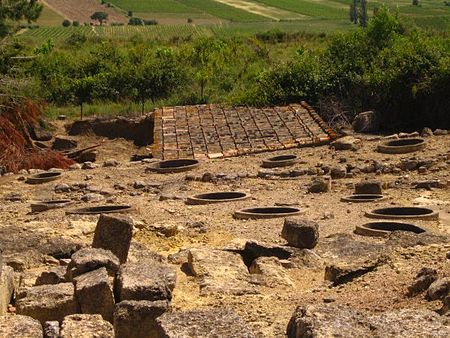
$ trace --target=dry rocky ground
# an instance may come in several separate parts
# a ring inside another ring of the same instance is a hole
[[[90,270],[77,270],[83,265],[70,255],[80,247],[92,245],[99,215],[65,215],[67,209],[105,204],[127,204],[134,208],[128,215],[133,220],[132,241],[127,264],[121,266],[118,276],[121,300],[152,301],[152,312],[160,308],[158,324],[168,337],[186,336],[273,337],[298,337],[361,336],[448,337],[450,333],[448,311],[450,282],[450,253],[450,135],[429,136],[425,150],[401,155],[377,153],[376,148],[385,139],[372,135],[353,135],[362,140],[357,150],[336,150],[329,145],[207,161],[194,170],[182,173],[162,174],[145,171],[152,160],[130,162],[131,155],[146,152],[145,148],[136,148],[131,142],[119,139],[107,140],[92,136],[79,138],[79,147],[101,142],[95,165],[80,166],[63,172],[59,180],[42,184],[30,185],[24,182],[29,173],[0,176],[0,242],[3,247],[3,262],[14,268],[16,299],[7,309],[13,314],[34,314],[25,311],[33,296],[32,290],[37,278],[44,272],[68,263],[74,276]],[[386,238],[354,235],[355,226],[370,221],[363,214],[375,208],[388,206],[425,206],[440,212],[439,220],[410,220],[428,231],[423,234],[396,232]],[[318,243],[310,249],[290,247],[282,236],[284,218],[248,220],[235,219],[232,212],[243,207],[286,205],[299,208],[304,213],[297,217],[315,222],[320,226]],[[375,179],[381,183],[386,200],[372,203],[356,203],[340,202],[341,196],[353,194],[355,184],[366,179]],[[240,191],[251,194],[251,199],[236,202],[202,205],[187,205],[184,200],[191,195],[215,191]],[[146,298],[127,289],[127,275],[147,274],[150,279],[162,276],[155,285],[165,290],[160,298]],[[260,170],[262,158],[287,153],[296,154],[301,160],[292,167]],[[32,201],[63,198],[76,201],[68,207],[32,213],[29,206]],[[320,193],[307,192],[312,179],[328,173],[332,170],[331,191]],[[94,265],[107,267],[94,278],[108,280],[108,275],[117,273],[119,263],[108,257],[108,263]],[[60,332],[68,338],[76,323],[83,321],[84,314],[65,319]],[[88,319],[91,326],[112,330],[98,317]],[[438,279],[441,294],[433,296],[427,286]],[[415,278],[422,268],[435,269],[423,271],[424,287]],[[5,321],[0,320],[0,332],[12,332]],[[148,256],[156,263],[145,273]],[[119,334],[115,323],[117,336],[128,336],[127,330]],[[170,302],[170,311],[166,311],[167,304],[153,302]],[[208,322],[214,322],[214,330],[208,328]],[[138,311],[135,303],[126,305]],[[416,188],[419,181],[426,188]],[[191,324],[198,327],[180,329]],[[117,243],[127,242],[124,236]]]

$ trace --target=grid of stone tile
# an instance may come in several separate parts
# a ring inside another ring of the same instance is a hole
[[[164,159],[185,158],[194,158],[198,159],[227,157],[271,150],[283,149],[325,143],[335,136],[335,132],[327,126],[308,104],[304,102],[300,104],[259,109],[246,107],[223,107],[219,105],[205,105],[165,107],[155,111],[155,129],[154,156]]]

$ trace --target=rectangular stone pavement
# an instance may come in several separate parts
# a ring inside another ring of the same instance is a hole
[[[153,152],[155,157],[163,159],[190,158],[198,159],[227,157],[273,150],[278,150],[324,144],[336,137],[336,133],[328,127],[312,108],[305,101],[300,104],[295,104],[284,106],[263,108],[237,107],[224,107],[220,105],[206,105],[166,107],[155,110],[154,115],[155,124]]]

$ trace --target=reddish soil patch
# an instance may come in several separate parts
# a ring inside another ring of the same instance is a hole
[[[99,11],[108,13],[108,18],[106,22],[108,24],[115,22],[127,23],[128,18],[117,10],[111,7],[106,6],[101,4],[95,0],[46,0],[42,2],[51,8],[65,17],[72,21],[79,21],[81,24],[93,22],[90,17],[93,13]]]

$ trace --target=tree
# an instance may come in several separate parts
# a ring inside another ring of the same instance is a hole
[[[350,21],[355,24],[356,24],[358,20],[357,5],[357,0],[353,0],[351,4],[350,5]]]
[[[139,25],[143,25],[144,23],[142,19],[135,17],[130,17],[129,22],[128,20],[128,25],[138,26]]]
[[[169,48],[158,48],[154,54],[148,50],[139,50],[133,51],[129,57],[129,61],[125,71],[125,77],[133,97],[141,103],[141,112],[143,113],[145,109],[145,103],[149,98],[154,104],[157,99],[166,98],[182,84],[185,78],[185,72],[180,63],[176,60],[174,52]]]
[[[419,0],[412,0],[412,5],[414,6],[418,6],[419,4]]]
[[[199,83],[200,87],[200,99],[203,103],[205,100],[205,89],[207,84],[213,77],[216,72],[220,72],[224,66],[227,55],[226,51],[227,47],[226,43],[220,40],[214,39],[203,39],[196,42],[191,52],[190,59],[195,68],[194,77]]]
[[[368,18],[367,15],[367,0],[361,0],[360,17],[360,23],[361,27],[365,28],[367,25]]]
[[[99,21],[100,25],[101,25],[106,21],[108,17],[108,13],[104,12],[100,12],[98,11],[93,13],[90,18],[93,20]]]
[[[4,37],[17,27],[13,26],[16,25],[22,20],[26,20],[30,23],[37,20],[43,8],[43,5],[37,3],[37,0],[10,0],[8,1],[0,1],[0,38]]]
[[[63,27],[67,27],[71,26],[71,22],[67,19],[65,19],[62,23]]]

